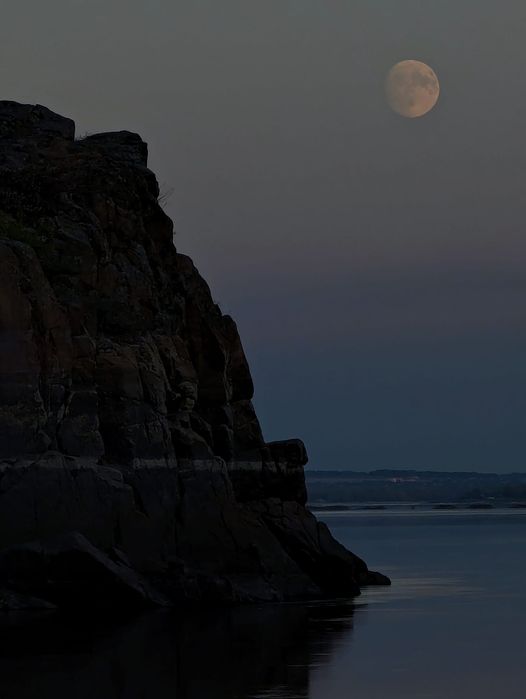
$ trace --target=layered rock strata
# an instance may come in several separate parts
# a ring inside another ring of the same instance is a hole
[[[71,536],[154,584],[163,598],[219,601],[278,600],[355,595],[362,584],[388,581],[369,572],[365,563],[338,544],[306,508],[305,449],[300,440],[265,443],[252,403],[253,381],[234,320],[221,312],[191,260],[175,251],[172,222],[160,207],[157,179],[147,167],[147,146],[138,135],[129,132],[103,133],[75,141],[73,122],[42,107],[0,101],[0,550],[0,587],[21,588],[12,566],[28,544],[48,561],[58,537]],[[77,585],[75,567],[71,562],[62,584]],[[24,593],[46,598],[46,591],[22,585]],[[45,565],[34,554],[32,566]]]

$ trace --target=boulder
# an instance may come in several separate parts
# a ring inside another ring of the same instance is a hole
[[[156,591],[131,568],[121,561],[115,562],[96,548],[83,536],[76,531],[45,542],[33,542],[9,548],[0,553],[0,580],[12,590],[28,599],[27,595],[35,596],[62,607],[71,607],[85,610],[90,608],[121,609],[160,606],[168,606],[168,601]]]
[[[75,133],[75,124],[71,119],[58,115],[42,105],[34,105],[22,104],[11,101],[0,101],[0,137],[18,138],[23,137],[33,140],[42,137],[59,137],[69,140],[73,140]]]

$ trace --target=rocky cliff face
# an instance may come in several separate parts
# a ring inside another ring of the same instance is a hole
[[[191,260],[173,247],[173,224],[160,207],[157,181],[147,166],[147,145],[130,132],[105,133],[74,140],[74,123],[41,107],[0,101],[0,550],[0,586],[55,599],[43,581],[66,576],[59,586],[75,585],[75,564],[58,565],[66,534],[77,558],[146,577],[167,599],[270,600],[355,594],[362,583],[386,580],[369,573],[365,564],[339,545],[307,509],[303,467],[308,457],[300,440],[265,444],[252,403],[253,382],[234,320],[222,314]],[[33,576],[36,561],[48,572]]]

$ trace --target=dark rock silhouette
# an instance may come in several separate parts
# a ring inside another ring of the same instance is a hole
[[[159,191],[155,177],[147,168],[147,145],[135,134],[124,132],[100,134],[74,141],[74,123],[41,107],[0,101],[0,549],[12,549],[0,562],[0,584],[59,603],[64,578],[50,572],[50,588],[30,589],[8,564],[27,543],[35,554],[25,569],[28,580],[53,559],[57,538],[70,533],[70,559],[97,557],[93,547],[100,549],[99,573],[116,550],[121,558],[114,563],[132,586],[129,575],[145,576],[162,597],[216,601],[280,600],[358,594],[360,584],[389,582],[377,574],[371,575],[362,561],[335,542],[326,527],[305,509],[305,448],[299,440],[266,444],[251,401],[254,385],[234,320],[222,314],[189,257],[178,254],[173,244],[173,225],[158,203]],[[98,586],[98,597],[107,605],[114,592],[104,601],[104,586]],[[70,599],[72,579],[65,598]]]
[[[32,543],[15,546],[0,553],[0,573],[8,585],[35,597],[50,599],[62,607],[77,608],[81,602],[83,610],[104,605],[113,610],[132,607],[170,606],[169,601],[160,595],[130,567],[124,555],[117,551],[113,552],[113,560],[90,544],[80,533],[66,534],[44,544]],[[38,606],[35,600],[33,607]]]

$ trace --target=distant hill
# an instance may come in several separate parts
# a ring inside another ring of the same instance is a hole
[[[315,504],[378,502],[424,502],[435,503],[492,501],[526,503],[526,473],[494,474],[471,472],[435,472],[411,470],[382,469],[369,472],[343,471],[306,471],[309,502]]]

